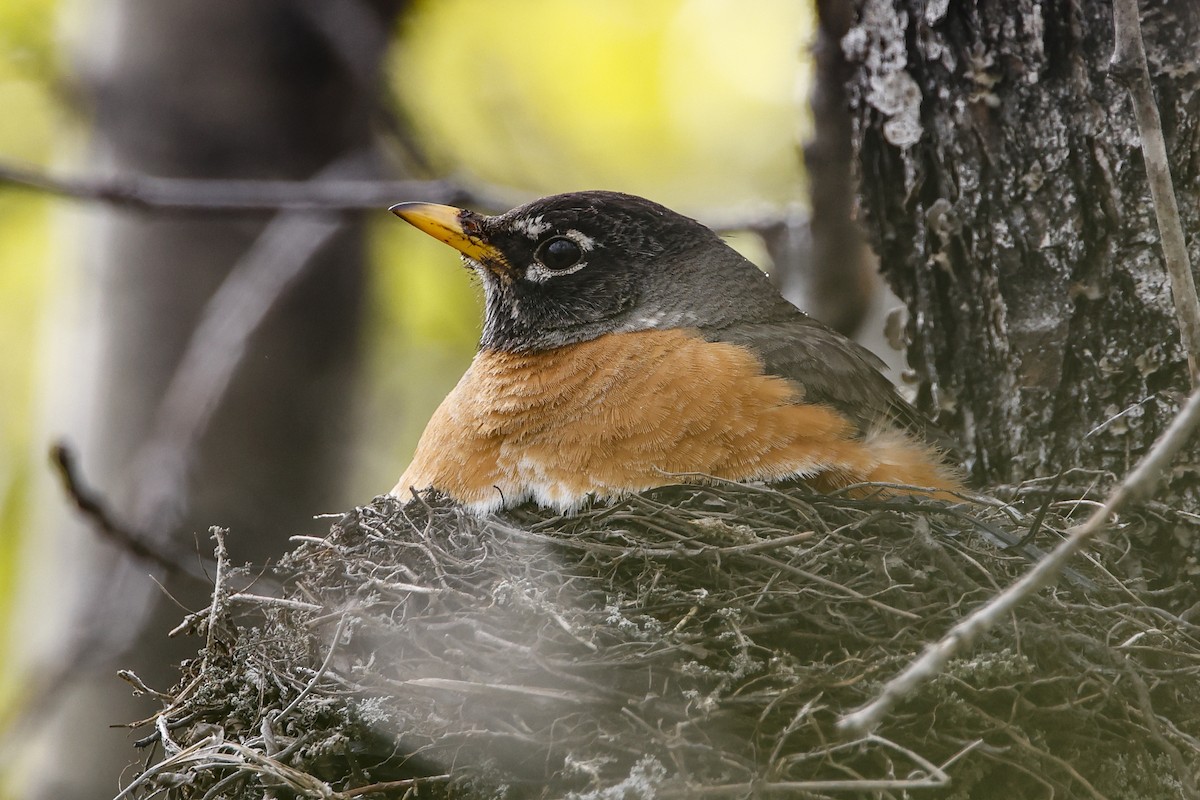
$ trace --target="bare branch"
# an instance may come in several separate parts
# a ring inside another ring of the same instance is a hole
[[[1192,386],[1200,386],[1200,305],[1191,269],[1171,175],[1161,121],[1153,92],[1141,29],[1137,0],[1115,0],[1113,8],[1115,45],[1110,64],[1114,76],[1124,84],[1130,93],[1142,145],[1148,180],[1184,347],[1188,355]]]
[[[141,210],[216,213],[274,213],[279,211],[314,212],[341,212],[379,210],[407,198],[452,204],[465,204],[487,209],[507,209],[523,200],[522,192],[496,187],[469,188],[452,180],[402,181],[326,178],[312,181],[165,178],[127,173],[108,176],[57,177],[38,170],[12,164],[0,163],[0,183],[32,189],[64,197],[101,202]]]
[[[0,184],[26,188],[76,200],[100,202],[144,211],[186,213],[265,214],[280,212],[349,212],[378,211],[407,198],[454,205],[464,205],[490,212],[504,211],[533,198],[527,193],[516,189],[450,180],[385,180],[322,178],[306,181],[242,179],[199,179],[167,178],[126,173],[108,176],[56,176],[34,169],[0,161]],[[795,206],[781,208],[767,203],[736,209],[715,209],[700,215],[701,221],[718,232],[751,231],[765,236],[787,225],[808,225],[808,215]]]
[[[89,522],[95,531],[135,558],[145,561],[161,568],[168,574],[185,576],[207,584],[207,578],[197,570],[192,569],[158,548],[155,543],[116,521],[100,496],[85,486],[78,469],[74,451],[65,443],[60,441],[51,446],[50,457],[59,475],[65,492],[70,500]]]
[[[940,640],[931,646],[896,677],[889,681],[874,701],[839,720],[838,728],[848,734],[860,734],[873,730],[896,703],[909,695],[920,685],[941,673],[952,658],[969,649],[980,636],[1002,621],[1016,606],[1056,579],[1071,558],[1103,531],[1109,519],[1130,502],[1142,496],[1151,490],[1173,458],[1187,441],[1200,419],[1200,390],[1197,390],[1148,453],[1115,489],[1104,504],[1083,523],[1070,531],[1068,537],[1022,578],[957,624]]]

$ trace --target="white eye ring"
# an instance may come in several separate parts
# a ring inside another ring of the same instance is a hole
[[[535,252],[535,259],[527,269],[524,278],[536,283],[543,283],[555,277],[573,274],[586,267],[588,262],[584,258],[585,254],[593,249],[595,245],[594,240],[579,231],[572,229],[563,234],[551,238],[542,243]],[[556,241],[568,241],[576,245],[579,251],[579,260],[572,265],[561,268],[552,268],[545,263],[543,250]]]
[[[541,243],[535,253],[535,258],[548,269],[555,272],[562,272],[578,264],[583,259],[583,250],[573,239],[563,236],[555,236]]]

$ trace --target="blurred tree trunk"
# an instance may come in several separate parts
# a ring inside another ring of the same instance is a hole
[[[853,22],[854,8],[851,0],[816,0],[817,36],[813,48],[815,72],[810,98],[814,128],[812,138],[803,145],[803,156],[810,187],[811,207],[812,266],[809,291],[813,313],[824,322],[847,336],[853,336],[863,323],[879,285],[877,260],[865,242],[861,227],[854,217],[855,192],[851,138],[851,121],[847,101],[846,86],[851,69],[840,47],[840,41]]]
[[[1114,44],[1111,0],[1014,0],[1010,2],[953,3],[918,0],[858,0],[859,20],[841,43],[855,70],[849,83],[863,202],[885,275],[911,309],[909,360],[925,380],[921,400],[967,447],[974,479],[982,485],[1013,484],[1064,472],[1062,493],[1080,496],[1094,482],[1125,474],[1172,418],[1189,383],[1129,94],[1108,70]],[[1144,36],[1192,261],[1200,265],[1200,35],[1200,6],[1191,0],[1142,3]],[[1171,479],[1167,495],[1181,508],[1200,511],[1200,476],[1193,447]],[[1196,554],[1195,536],[1172,545]],[[1165,546],[1174,532],[1160,531]]]
[[[96,35],[84,41],[78,60],[94,119],[91,170],[176,177],[306,179],[342,156],[370,151],[385,47],[404,0],[182,0],[95,0],[85,9]],[[183,523],[153,535],[195,538],[201,553],[211,553],[208,525],[229,525],[234,560],[263,562],[287,549],[287,536],[322,529],[311,517],[350,504],[338,485],[344,454],[337,446],[351,430],[350,388],[356,369],[365,257],[361,224],[349,221],[280,300],[249,344],[248,352],[200,448]],[[161,216],[98,208],[84,262],[97,323],[81,337],[100,359],[94,379],[75,373],[63,390],[75,397],[84,428],[73,432],[88,476],[126,519],[138,490],[132,458],[143,443],[168,382],[209,297],[255,242],[268,219],[230,216]],[[65,585],[77,580],[75,635],[94,637],[98,653],[65,720],[50,733],[56,758],[31,796],[96,798],[115,795],[118,776],[133,757],[126,734],[107,726],[145,717],[150,704],[130,700],[128,688],[114,677],[114,658],[163,689],[175,680],[172,668],[192,647],[165,654],[165,633],[181,613],[146,576],[147,567],[104,545],[73,542],[91,553],[77,575],[59,576]],[[204,604],[192,587],[172,586],[167,589],[193,607]],[[153,606],[160,608],[143,641],[133,642]],[[129,656],[111,651],[113,641],[131,649]]]

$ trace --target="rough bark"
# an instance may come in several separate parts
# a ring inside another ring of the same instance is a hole
[[[102,0],[86,10],[94,24],[80,56],[82,84],[94,118],[90,162],[100,170],[174,177],[306,179],[339,157],[369,149],[378,105],[378,79],[389,32],[401,0],[295,0],[138,2]],[[286,549],[287,536],[312,527],[312,516],[350,502],[336,487],[341,472],[337,444],[350,430],[349,383],[355,371],[365,257],[360,225],[352,222],[314,257],[250,342],[245,359],[199,448],[184,512],[169,529],[144,531],[183,544],[215,521],[256,535],[234,543],[236,557],[261,562]],[[267,217],[155,216],[97,208],[88,221],[84,290],[96,315],[80,336],[84,364],[93,351],[99,366],[63,381],[83,426],[65,431],[56,417],[55,433],[67,433],[80,448],[86,473],[127,520],[140,492],[134,455],[144,443],[166,386],[209,298],[262,232]],[[167,654],[162,633],[179,611],[127,556],[88,540],[63,542],[64,550],[88,549],[87,562],[55,580],[76,588],[72,638],[63,647],[94,658],[66,724],[51,733],[57,753],[72,753],[71,761],[50,766],[31,796],[112,796],[117,776],[131,759],[126,735],[107,726],[132,720],[145,712],[113,676],[114,644],[134,647],[137,657],[121,656],[152,685],[171,685],[182,649]],[[144,644],[132,642],[154,606],[167,606]]]
[[[1063,491],[1086,490],[1097,473],[1123,474],[1172,418],[1188,385],[1187,367],[1163,262],[1128,91],[1108,72],[1113,46],[1112,7],[1108,0],[1033,0],[954,3],[913,0],[860,0],[858,21],[841,43],[855,67],[850,86],[863,201],[886,277],[911,310],[909,360],[925,379],[921,400],[968,449],[972,474],[982,484],[1014,483],[1064,472]],[[1200,6],[1188,0],[1143,4],[1142,24],[1193,264],[1200,263],[1200,32]],[[1200,508],[1200,472],[1186,465],[1175,472],[1169,495],[1189,510]],[[1194,447],[1182,461],[1195,463]]]

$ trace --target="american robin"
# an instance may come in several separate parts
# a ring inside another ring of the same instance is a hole
[[[486,308],[480,347],[469,369],[433,415],[418,444],[415,457],[392,492],[400,497],[430,487],[481,513],[530,501],[562,511],[574,510],[588,498],[610,498],[658,486],[713,478],[750,482],[801,478],[824,492],[864,481],[951,491],[960,486],[954,470],[945,464],[930,426],[878,371],[882,364],[873,354],[804,314],[780,296],[763,273],[703,225],[649,200],[616,192],[590,191],[545,197],[495,217],[426,203],[402,203],[390,209],[402,219],[460,251],[465,264],[482,279]]]

